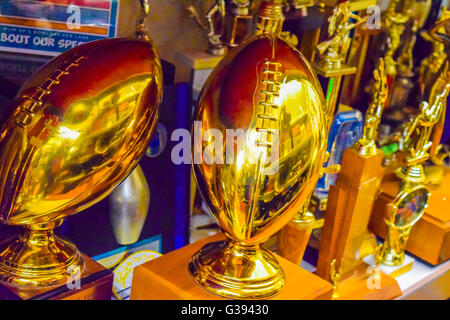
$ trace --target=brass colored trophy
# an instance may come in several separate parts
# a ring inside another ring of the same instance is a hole
[[[53,229],[61,224],[64,218],[77,213],[106,197],[136,166],[146,148],[156,122],[158,105],[162,94],[162,73],[158,56],[151,44],[145,41],[119,38],[95,41],[81,45],[53,59],[30,77],[23,85],[13,103],[14,112],[0,130],[0,220],[6,224],[23,226],[25,230],[19,237],[2,243],[0,247],[0,281],[9,285],[32,287],[41,287],[62,284],[70,276],[83,270],[83,259],[75,245],[56,236]]]
[[[410,4],[406,4],[406,6],[398,9],[401,4],[402,0],[392,0],[389,4],[389,6],[383,18],[383,24],[385,29],[387,33],[387,42],[388,48],[384,55],[384,59],[386,66],[386,72],[388,76],[394,77],[397,73],[397,69],[396,54],[400,46],[401,37],[405,29],[405,24],[410,20],[411,9],[407,7]]]
[[[356,67],[350,66],[345,64],[345,60],[351,43],[350,31],[362,23],[366,22],[367,18],[362,18],[354,14],[350,10],[350,1],[340,2],[334,9],[333,13],[328,20],[328,39],[318,44],[316,48],[320,56],[318,60],[313,65],[316,72],[323,77],[329,78],[328,87],[326,91],[326,104],[330,115],[333,115],[338,103],[338,98],[342,77],[356,72]],[[350,22],[352,18],[356,21],[354,23]]]
[[[274,255],[259,245],[286,225],[304,204],[315,187],[325,155],[328,118],[321,89],[317,79],[309,64],[298,51],[282,40],[272,31],[281,29],[271,23],[267,23],[254,38],[227,54],[210,75],[203,89],[194,118],[201,126],[203,137],[213,128],[225,135],[226,131],[242,129],[245,134],[241,143],[234,142],[226,150],[235,150],[235,161],[223,163],[194,162],[194,173],[199,189],[212,214],[227,237],[227,240],[207,244],[194,255],[189,264],[189,270],[196,282],[206,289],[220,296],[242,299],[254,299],[271,297],[281,290],[285,282],[284,273]],[[193,154],[201,152],[203,146],[193,144]]]
[[[388,232],[384,243],[377,249],[376,256],[376,264],[381,263],[390,266],[399,266],[403,264],[405,255],[404,251],[408,240],[411,229],[416,222],[421,218],[426,208],[430,194],[427,188],[420,184],[408,184],[401,190],[391,205],[391,211],[388,218],[384,220],[388,227]]]
[[[417,116],[405,126],[403,140],[409,153],[405,161],[405,165],[397,169],[394,173],[402,180],[402,185],[398,194],[391,204],[392,208],[390,216],[385,220],[388,226],[388,233],[385,241],[378,251],[376,257],[377,264],[381,262],[386,265],[397,266],[402,264],[404,259],[404,251],[412,226],[419,220],[427,206],[428,201],[430,194],[427,188],[423,185],[426,181],[426,178],[423,167],[423,163],[430,158],[429,150],[432,145],[431,139],[434,128],[442,119],[450,89],[450,78],[449,63],[447,61],[438,80],[433,87],[428,101],[423,101],[420,106],[420,114]]]
[[[208,52],[213,55],[221,56],[225,54],[226,48],[221,39],[223,34],[226,10],[225,0],[213,0],[211,7],[204,12],[203,4],[199,5],[194,1],[190,1],[191,3],[187,9],[198,25],[207,32],[208,42]]]

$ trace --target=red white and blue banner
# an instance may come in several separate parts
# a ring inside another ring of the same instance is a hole
[[[0,0],[0,50],[7,51],[48,55],[57,55],[82,43],[105,38],[115,37],[117,33],[118,0]]]

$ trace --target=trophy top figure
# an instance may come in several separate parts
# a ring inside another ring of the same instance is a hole
[[[73,264],[80,264],[79,254],[75,246],[53,235],[53,228],[61,223],[63,218],[83,210],[104,198],[134,169],[145,150],[157,119],[157,110],[162,94],[162,72],[158,56],[149,42],[135,39],[106,39],[83,44],[55,58],[34,73],[22,86],[13,102],[13,113],[0,130],[0,220],[4,223],[14,225],[25,225],[27,229],[19,239],[0,249],[0,281],[23,285],[42,286],[57,283],[69,276],[66,269]]]
[[[274,255],[258,245],[279,230],[290,221],[314,189],[324,160],[329,116],[326,110],[323,94],[316,76],[306,59],[294,48],[274,34],[259,34],[228,53],[215,68],[204,85],[195,114],[194,133],[200,128],[204,143],[193,144],[194,170],[199,189],[212,214],[230,240],[207,245],[192,258],[189,268],[196,281],[207,289],[219,295],[234,298],[264,298],[277,294],[284,284],[284,275]],[[225,148],[211,148],[218,140],[226,136]],[[196,161],[195,154],[203,153],[203,161]],[[229,137],[235,134],[237,138]]]

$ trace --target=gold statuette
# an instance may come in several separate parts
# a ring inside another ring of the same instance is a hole
[[[0,133],[0,221],[6,224],[23,226],[25,230],[21,236],[0,245],[0,281],[19,286],[49,286],[63,283],[71,275],[83,269],[83,260],[75,245],[56,236],[52,230],[63,222],[64,218],[79,212],[105,198],[136,166],[147,146],[157,118],[157,109],[162,93],[162,74],[158,56],[149,42],[140,40],[116,38],[90,42],[74,48],[52,60],[30,77],[23,85],[13,103],[14,112],[2,127]]]
[[[443,120],[443,116],[446,105],[447,99],[450,89],[450,78],[449,61],[443,66],[441,75],[433,87],[430,94],[429,101],[423,101],[420,105],[420,113],[413,120],[406,124],[400,144],[401,149],[408,149],[409,155],[407,156],[405,165],[395,171],[397,176],[407,183],[423,183],[426,179],[422,164],[430,158],[429,150],[433,144],[431,139],[435,126]]]
[[[365,116],[365,122],[361,138],[357,141],[353,147],[359,154],[363,155],[372,156],[377,154],[377,148],[375,140],[377,136],[378,127],[381,120],[382,112],[388,96],[388,92],[387,79],[384,68],[384,60],[380,58],[378,67],[374,70],[373,75],[375,80],[372,91],[372,102],[369,106]]]
[[[205,11],[203,4],[198,4],[196,0],[191,0],[187,9],[191,17],[193,17],[198,25],[207,32],[208,42],[208,51],[210,54],[220,56],[225,54],[226,50],[221,38],[222,38],[226,11],[225,0],[214,0],[212,6]]]
[[[437,39],[433,38],[430,30],[429,32],[422,32],[421,35],[425,40],[432,43],[432,51],[430,55],[421,62],[419,74],[419,83],[422,96],[426,91],[427,87],[428,87],[432,84],[435,77],[447,58],[447,55],[445,51],[445,46],[441,39]],[[443,7],[442,8],[442,13],[440,19],[436,21],[436,25],[450,18],[450,11]],[[445,35],[445,29],[446,28],[442,27],[437,30],[435,29],[434,31]]]
[[[317,45],[317,50],[320,55],[320,63],[325,70],[338,70],[342,68],[346,58],[351,41],[350,35],[350,31],[366,21],[367,19],[354,14],[350,10],[350,1],[340,2],[334,9],[333,13],[328,20],[328,39]],[[350,19],[355,19],[354,23],[350,22]]]
[[[328,118],[320,85],[309,64],[298,51],[273,34],[261,34],[228,53],[210,75],[203,89],[195,114],[194,132],[200,125],[204,145],[193,145],[194,161],[194,172],[199,189],[212,214],[226,235],[228,240],[208,244],[194,255],[189,264],[189,269],[196,282],[209,291],[228,298],[249,299],[267,298],[279,292],[285,283],[285,276],[275,256],[260,245],[289,222],[304,204],[315,187],[325,155]],[[211,162],[211,143],[216,142],[219,136],[223,137],[241,132],[239,137],[230,139],[233,143],[222,149],[215,148],[214,155],[217,159]],[[195,162],[195,156],[204,146],[203,161]],[[234,150],[230,158],[229,150]],[[225,148],[228,154],[224,158]]]

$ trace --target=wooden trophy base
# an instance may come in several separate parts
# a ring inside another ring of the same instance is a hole
[[[396,280],[385,274],[380,270],[365,263],[361,263],[353,271],[342,277],[343,279],[337,284],[337,288],[332,298],[334,300],[390,300],[400,296],[402,292]]]
[[[85,265],[80,281],[80,288],[76,288],[76,283],[65,285],[41,288],[25,288],[0,284],[0,300],[110,300],[112,292],[113,274],[110,270],[106,269],[94,260],[83,254],[84,263]],[[73,289],[68,287],[73,285]]]
[[[418,257],[434,265],[442,263],[450,258],[450,170],[446,169],[444,173],[443,180],[440,186],[436,188],[430,188],[431,195],[428,206],[421,219],[412,227],[408,241],[406,246],[406,250]],[[376,235],[385,238],[387,233],[387,226],[383,219],[389,215],[389,208],[388,204],[392,201],[399,190],[399,179],[392,173],[384,176],[383,180],[380,187],[381,192],[375,202],[370,220],[369,227]]]
[[[134,270],[132,283],[130,300],[222,300],[226,299],[210,292],[204,289],[194,281],[188,270],[188,264],[192,256],[202,247],[208,243],[225,239],[224,235],[219,233],[191,244],[187,246],[169,253],[139,266]],[[277,258],[286,275],[286,282],[280,293],[270,299],[283,300],[297,300],[330,299],[332,291],[332,285],[319,277],[293,264],[281,257],[277,256]]]

